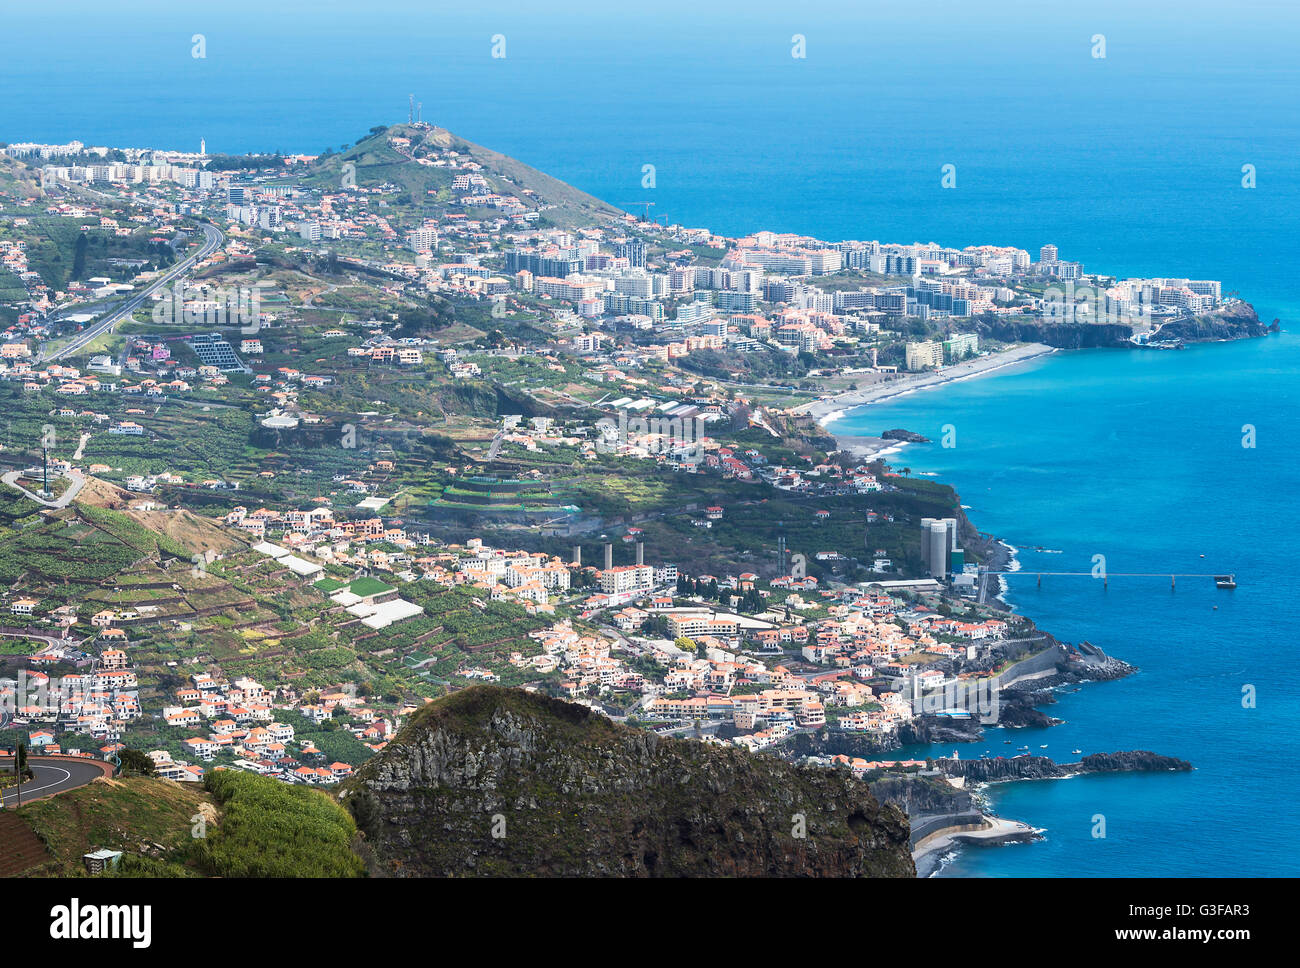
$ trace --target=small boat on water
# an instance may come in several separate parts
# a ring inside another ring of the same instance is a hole
[[[1046,749],[1048,744],[1041,744],[1040,747],[1040,749]]]
[[[1005,740],[1003,744],[1010,745],[1012,741],[1010,740]]]
[[[1081,749],[1073,749],[1075,750],[1071,750],[1072,754],[1077,755],[1082,753]]]
[[[1235,580],[1235,575],[1229,574],[1227,575],[1215,575],[1215,582],[1217,588],[1224,589],[1234,589],[1238,586]]]

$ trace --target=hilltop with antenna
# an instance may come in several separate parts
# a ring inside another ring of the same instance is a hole
[[[454,181],[466,161],[476,164],[484,183],[483,193],[516,200],[525,211],[535,212],[549,224],[566,227],[587,226],[604,222],[627,223],[629,213],[504,154],[464,139],[447,130],[420,120],[423,106],[412,98],[409,105],[411,122],[379,128],[345,151],[319,156],[307,174],[296,181],[323,190],[342,185],[346,165],[357,188],[397,185],[410,193],[412,203],[425,206],[430,216],[451,205]]]

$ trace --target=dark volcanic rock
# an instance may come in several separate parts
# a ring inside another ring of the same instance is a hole
[[[1066,322],[1022,317],[995,317],[986,315],[978,317],[973,326],[979,335],[1008,342],[1038,342],[1058,348],[1073,349],[1104,347],[1132,347],[1129,339],[1135,328],[1129,323]],[[1187,342],[1259,337],[1270,331],[1259,319],[1253,307],[1245,303],[1235,303],[1213,312],[1165,322],[1158,333],[1161,340],[1180,339]]]
[[[1076,764],[1065,764],[1066,768],[1076,766],[1080,772],[1122,772],[1145,771],[1192,771],[1193,765],[1187,761],[1142,750],[1110,753],[1089,754]]]
[[[1128,346],[1133,327],[1124,324],[1081,323],[1050,321],[1024,318],[980,317],[975,326],[976,332],[981,336],[1008,342],[1036,342],[1059,348],[1072,349]]]
[[[1003,726],[1020,727],[1046,727],[1059,724],[1061,720],[1051,717],[1039,710],[1036,706],[1056,704],[1056,698],[1047,690],[1023,690],[1016,687],[1003,692],[1000,698],[998,723]]]
[[[870,734],[846,732],[823,729],[815,734],[799,733],[790,738],[784,747],[793,757],[814,756],[833,756],[838,755],[875,759],[880,754],[892,749],[897,745],[892,740]]]
[[[898,742],[904,745],[934,743],[942,744],[978,741],[984,737],[985,727],[978,718],[952,720],[945,717],[922,715],[899,727]],[[999,699],[996,724],[1005,727],[1031,727],[1044,728],[1060,724],[1062,720],[1051,717],[1039,710],[1036,706],[1056,704],[1056,700],[1050,691],[1042,690],[1025,690],[1013,687],[1002,692]],[[840,753],[845,751],[827,747],[829,752]]]
[[[894,803],[907,812],[909,817],[941,814],[958,815],[974,809],[970,792],[956,788],[941,778],[902,774],[887,774],[872,780],[869,785],[873,794],[883,803]]]
[[[1097,681],[1109,681],[1125,677],[1139,671],[1137,667],[1108,655],[1101,649],[1086,641],[1081,641],[1069,655],[1067,661],[1061,669],[1061,682],[1068,681],[1080,682]],[[1046,686],[1061,684],[1054,681],[1041,683]]]
[[[930,443],[929,439],[920,434],[903,429],[893,429],[885,431],[880,435],[882,439],[919,443]]]
[[[475,686],[430,704],[417,713],[389,746],[365,765],[342,793],[365,837],[373,873],[402,876],[885,876],[914,877],[907,818],[897,806],[882,806],[864,784],[844,771],[791,765],[776,758],[694,741],[670,739],[615,723],[581,706],[518,690]]]
[[[1058,764],[1049,758],[1040,756],[970,760],[939,759],[935,765],[949,776],[962,776],[974,782],[1020,779],[1054,778],[1080,773],[1159,771],[1190,771],[1194,767],[1187,761],[1146,751],[1123,751],[1123,752],[1091,754],[1079,762]]]
[[[976,719],[966,720],[952,720],[931,716],[920,716],[899,727],[899,743],[903,745],[937,743],[959,743],[976,741],[983,737],[984,731],[983,727]]]
[[[1177,338],[1190,342],[1260,337],[1271,331],[1259,319],[1253,307],[1245,303],[1236,303],[1215,313],[1198,315],[1165,323],[1159,331],[1159,339]]]

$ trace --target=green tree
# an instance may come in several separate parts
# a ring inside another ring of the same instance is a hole
[[[86,265],[86,258],[88,246],[88,239],[83,231],[78,238],[75,247],[72,274],[73,279],[82,279],[85,273]]]
[[[118,754],[121,765],[121,775],[132,775],[151,776],[155,775],[155,766],[153,760],[146,754],[140,750],[128,748],[121,750]]]

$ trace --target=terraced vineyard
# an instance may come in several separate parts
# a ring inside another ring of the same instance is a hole
[[[87,507],[79,507],[41,525],[33,526],[0,538],[0,581],[12,585],[25,578],[33,584],[79,583],[96,584],[113,578],[120,573],[132,571],[138,562],[166,555],[189,558],[184,549],[165,538],[148,531],[122,513]]]

